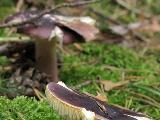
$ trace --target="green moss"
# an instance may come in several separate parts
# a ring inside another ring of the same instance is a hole
[[[0,65],[3,66],[8,64],[9,62],[9,61],[6,56],[0,56]]]
[[[3,21],[3,19],[9,15],[10,14],[14,12],[14,8],[10,7],[4,7],[0,6],[0,11],[4,11],[2,12],[0,12],[0,20]]]
[[[122,89],[118,90],[113,90],[105,94],[108,96],[108,99],[111,104],[117,104],[121,105],[125,107],[126,103],[128,99],[133,97],[132,104],[131,102],[130,108],[137,110],[141,112],[144,112],[153,117],[157,118],[160,111],[152,106],[148,105],[144,102],[138,100],[133,98],[137,98],[137,97],[125,91],[122,90],[127,90],[136,92],[140,94],[143,94],[158,101],[160,98],[157,94],[159,94],[158,90],[155,95],[155,89],[149,86],[152,84],[156,84],[159,83],[159,78],[156,74],[160,67],[155,56],[151,55],[147,55],[143,57],[139,56],[139,54],[132,50],[127,48],[123,48],[119,46],[115,45],[106,45],[94,43],[89,43],[87,44],[83,44],[81,45],[84,51],[84,52],[79,53],[75,48],[71,46],[70,48],[73,49],[74,53],[66,56],[64,56],[64,65],[61,69],[60,73],[60,77],[62,81],[69,85],[75,85],[81,83],[82,83],[86,80],[92,80],[94,81],[98,79],[106,80],[119,81],[128,77],[136,76],[141,77],[135,81],[137,82],[132,82],[126,86]],[[97,87],[97,85],[93,84],[90,85],[82,88],[81,89],[82,92],[88,92],[94,94],[97,92],[95,91],[101,92],[100,87]],[[151,89],[143,89],[142,85],[143,86],[146,86]],[[125,73],[125,78],[123,78],[123,73]],[[145,111],[143,110],[145,107]]]
[[[13,1],[9,0],[1,0],[0,5],[1,6],[9,7],[13,6]]]
[[[83,47],[84,52],[80,52],[73,46],[69,46],[70,50],[73,50],[72,54],[63,55],[64,60],[62,68],[60,70],[60,79],[68,85],[73,86],[82,83],[87,80],[93,80],[94,83],[80,89],[81,92],[88,92],[96,95],[97,91],[101,93],[103,91],[100,86],[97,85],[94,81],[98,79],[115,81],[120,81],[123,79],[129,79],[126,77],[134,76],[141,77],[135,81],[130,83],[123,88],[116,90],[112,90],[107,93],[106,91],[105,95],[108,96],[109,103],[113,104],[117,104],[126,107],[129,99],[133,98],[131,103],[130,108],[137,110],[141,112],[145,112],[149,115],[155,118],[158,118],[159,110],[158,108],[155,108],[151,105],[149,105],[144,102],[137,100],[137,97],[125,91],[126,90],[133,91],[150,97],[156,101],[160,100],[159,91],[155,91],[158,90],[149,86],[152,84],[158,84],[159,78],[157,75],[160,66],[157,62],[157,58],[152,55],[148,55],[143,57],[139,56],[139,54],[132,50],[127,48],[123,48],[119,46],[115,45],[110,45],[94,43],[89,43],[85,44],[81,44],[82,49]],[[47,104],[46,102],[42,101],[36,101],[34,98],[18,97],[13,100],[7,100],[2,97],[0,101],[1,107],[0,115],[3,118],[11,119],[9,118],[18,119],[22,115],[26,120],[43,119],[49,120],[52,118],[58,118],[53,111]],[[1,83],[4,85],[4,82]]]
[[[116,90],[116,89],[104,93],[108,98],[109,103],[114,104],[120,105],[141,112],[145,113],[154,118],[158,120],[160,114],[160,110],[158,107],[159,104],[153,104],[156,106],[146,103],[142,98],[142,100],[138,97],[126,91],[129,91],[145,95],[159,102],[160,98],[159,94],[160,90],[157,86],[160,80],[159,73],[160,66],[159,61],[160,56],[159,52],[155,53],[151,52],[152,53],[147,52],[143,57],[139,56],[139,53],[131,49],[125,48],[115,45],[110,45],[94,43],[89,43],[85,44],[80,44],[85,52],[80,52],[73,46],[69,46],[72,53],[68,55],[64,54],[63,57],[63,65],[60,71],[60,79],[68,85],[73,86],[82,83],[87,80],[91,80],[95,81],[98,79],[106,80],[110,80],[114,82],[120,81],[124,79],[127,80],[130,76],[132,81],[133,77],[140,77],[134,82],[132,82],[122,88]],[[46,101],[38,101],[33,98],[22,97],[18,97],[12,100],[7,99],[3,97],[0,97],[0,119],[5,120],[59,120],[61,119],[49,106]],[[130,11],[125,10],[117,4],[110,0],[103,0],[98,4],[94,4],[90,6],[101,12],[106,16],[110,17],[125,24],[131,23],[139,20],[139,15],[136,14]],[[141,11],[141,10],[148,14],[158,14],[160,10],[159,7],[159,1],[151,0],[147,0],[145,1],[139,1],[136,7]],[[3,0],[0,3],[0,11],[0,19],[1,21],[10,13],[14,12],[13,3],[11,0]],[[95,82],[87,86],[81,88],[80,91],[84,92],[88,92],[96,95],[97,90],[100,94],[103,90]],[[8,92],[16,92],[16,90],[6,88],[6,80],[7,76],[1,75],[0,85],[0,89],[3,93]],[[101,28],[105,31],[112,24],[108,24],[108,21],[96,16],[94,16],[98,21]],[[0,57],[0,65],[4,65],[8,64],[6,57]],[[6,36],[7,30],[0,30],[0,36]],[[159,34],[157,32],[157,38],[159,38]],[[89,14],[93,15],[92,13]],[[59,3],[59,1],[56,2]]]
[[[56,114],[50,107],[47,103],[48,102],[41,100],[43,101],[37,101],[37,100],[33,98],[29,98],[21,96],[22,97],[18,97],[12,100],[7,99],[3,97],[0,97],[0,116],[1,120],[61,120],[61,118],[56,115]]]
[[[96,79],[96,77],[100,77],[103,79],[109,80],[111,79],[114,81],[119,80],[123,71],[126,71],[126,75],[145,76],[149,76],[154,74],[159,67],[155,59],[151,57],[144,58],[138,57],[138,53],[137,55],[133,50],[129,50],[126,48],[119,47],[114,45],[104,45],[95,43],[91,43],[89,44],[83,44],[82,47],[83,47],[85,52],[83,53],[79,53],[71,54],[67,56],[64,56],[64,64],[60,74],[62,80],[69,82],[74,83],[75,81],[84,80]],[[152,67],[155,66],[157,67]]]

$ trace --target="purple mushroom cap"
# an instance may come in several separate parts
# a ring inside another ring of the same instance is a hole
[[[93,26],[81,21],[73,20],[68,21],[70,22],[63,22],[66,21],[62,19],[67,19],[70,17],[65,17],[53,14],[47,14],[37,19],[33,20],[33,22],[27,24],[21,25],[17,27],[17,32],[22,34],[30,36],[36,38],[34,37],[41,39],[48,39],[50,36],[55,27],[56,26],[60,28],[63,32],[63,43],[65,44],[69,44],[75,42],[83,42],[86,40],[90,40],[95,39],[95,35],[99,32],[98,29]],[[5,23],[18,22],[26,20],[36,16],[41,12],[33,11],[23,11],[25,12],[20,12],[10,16],[5,20]],[[70,18],[72,19],[72,17]],[[74,20],[74,17],[73,18]]]
[[[142,114],[134,112],[124,109],[114,106],[110,105],[103,101],[101,101],[98,99],[92,97],[85,94],[80,93],[69,88],[64,87],[56,83],[52,83],[54,82],[47,84],[47,88],[51,93],[51,94],[58,98],[60,100],[66,103],[76,107],[84,108],[89,111],[93,112],[97,115],[103,117],[101,118],[106,118],[106,120],[140,120],[135,118],[148,118]],[[143,119],[146,120],[150,120],[148,119]]]

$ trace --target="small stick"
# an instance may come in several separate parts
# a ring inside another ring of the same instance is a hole
[[[17,3],[16,8],[16,12],[20,12],[20,11],[24,4],[24,0],[19,0]]]
[[[47,98],[37,89],[35,88],[32,88],[34,91],[39,100],[42,100]]]
[[[79,89],[92,83],[92,81],[90,80],[86,80],[88,81],[84,81],[84,82],[77,85],[71,88],[75,89]]]
[[[0,45],[5,43],[12,42],[19,42],[26,41],[30,41],[32,40],[28,37],[24,37],[18,36],[20,37],[0,37]]]

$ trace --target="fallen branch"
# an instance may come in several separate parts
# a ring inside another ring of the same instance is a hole
[[[89,1],[84,1],[69,3],[63,3],[58,5],[51,9],[45,10],[40,13],[36,16],[26,20],[18,22],[10,23],[5,24],[5,23],[0,25],[0,28],[4,28],[9,27],[7,28],[11,27],[15,27],[21,25],[27,24],[28,23],[32,23],[32,21],[33,21],[43,16],[43,15],[51,13],[55,11],[56,10],[60,9],[60,8],[75,7],[89,4],[98,2],[101,0],[87,0]]]

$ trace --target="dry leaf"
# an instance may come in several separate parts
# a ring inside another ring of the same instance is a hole
[[[99,93],[96,94],[98,95],[94,97],[102,101],[108,101],[107,97],[106,96]]]
[[[121,87],[129,83],[131,81],[122,81],[114,83],[115,82],[104,80],[100,80],[100,84],[104,86],[104,90],[107,91],[109,91],[116,88]]]

